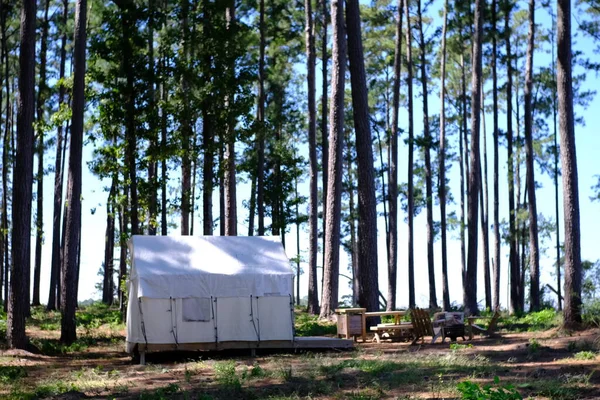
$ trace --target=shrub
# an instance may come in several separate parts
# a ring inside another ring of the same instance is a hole
[[[600,327],[600,299],[596,299],[583,303],[582,316],[583,321],[586,325],[596,327]]]
[[[457,385],[457,389],[461,395],[461,399],[466,400],[521,400],[523,399],[519,392],[510,384],[500,386],[499,379],[496,375],[493,385],[480,385],[467,380],[462,382]]]
[[[23,377],[27,377],[27,372],[24,367],[20,366],[0,366],[0,382],[6,383],[14,381]]]
[[[597,354],[591,351],[580,351],[574,355],[574,358],[578,360],[593,360],[596,358]]]
[[[312,336],[335,335],[337,332],[337,328],[335,323],[328,322],[324,321],[319,321],[317,316],[309,315],[305,313],[296,314],[295,327],[295,332],[297,336]]]

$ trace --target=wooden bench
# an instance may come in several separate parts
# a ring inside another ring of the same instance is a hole
[[[500,311],[495,311],[492,317],[472,316],[468,317],[469,331],[469,336],[472,341],[474,332],[482,334],[488,336],[492,336],[496,334],[496,329],[498,321],[500,317]],[[473,323],[480,319],[489,319],[489,322],[486,329]]]

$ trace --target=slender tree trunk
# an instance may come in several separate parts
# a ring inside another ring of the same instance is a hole
[[[129,222],[127,209],[129,205],[128,189],[125,185],[124,190],[125,200],[124,198],[124,204],[120,207],[119,218],[119,222],[120,226],[119,231],[120,234],[119,239],[120,252],[119,267],[119,288],[118,292],[120,309],[122,315],[125,315],[125,309],[126,301],[124,288],[121,286],[125,279],[127,272],[127,239],[129,235],[127,229]]]
[[[429,125],[428,100],[428,93],[427,82],[428,78],[426,62],[426,45],[423,32],[423,27],[421,7],[421,1],[417,1],[417,11],[419,23],[420,46],[421,66],[420,64],[423,102],[423,125],[425,146],[424,148],[426,191],[427,235],[428,273],[429,277],[429,309],[438,309],[435,279],[434,256],[434,238],[433,215],[433,195],[432,174],[430,148],[432,142]]]
[[[182,148],[181,175],[182,186],[181,201],[181,235],[190,235],[191,196],[192,190],[192,155],[196,150],[191,148],[192,138],[191,113],[189,105],[190,99],[189,94],[190,88],[189,77],[190,57],[189,8],[189,0],[182,0],[180,4],[181,10],[181,28],[183,60],[184,66],[181,73],[180,80],[181,93],[183,102],[181,116],[180,115]],[[207,104],[205,100],[202,105],[203,133],[203,151],[207,148],[206,144],[212,140]],[[206,174],[211,179],[207,186],[203,187],[210,193],[204,194],[204,200],[203,207],[205,215],[204,227],[206,227],[206,216],[208,212],[212,216],[212,164],[210,164],[210,171],[206,170]],[[210,75],[206,72],[210,69],[210,64],[203,63],[204,71],[203,81],[210,82]],[[206,16],[204,18],[204,26],[207,27]],[[206,204],[207,197],[210,204]],[[206,158],[212,161],[205,153]],[[212,229],[212,220],[209,221]],[[206,178],[203,183],[206,185]]]
[[[553,91],[553,126],[554,148],[554,177],[555,199],[556,238],[556,275],[557,283],[556,287],[558,310],[562,311],[562,296],[561,292],[562,288],[561,279],[561,265],[560,248],[559,197],[559,186],[558,182],[559,172],[559,151],[557,125],[557,93]],[[552,55],[551,66],[553,76],[556,76],[555,39],[554,33],[556,30],[556,24],[555,17],[552,13],[552,27],[550,35],[551,37]]]
[[[525,95],[525,126],[526,146],[527,168],[527,177],[529,204],[529,228],[530,250],[530,281],[531,285],[530,294],[530,307],[531,311],[538,311],[540,306],[539,281],[539,259],[538,236],[537,209],[535,187],[534,164],[533,135],[533,119],[532,98],[533,76],[533,63],[535,20],[535,0],[529,0],[529,26],[526,70]]]
[[[312,4],[311,0],[305,0],[305,42],[307,61],[308,113],[308,145],[310,172],[309,207],[309,257],[308,262],[309,266],[308,299],[308,306],[307,310],[309,314],[319,314],[317,275],[318,231],[318,164],[316,148],[316,127],[315,76],[316,62],[314,28],[312,8]]]
[[[84,118],[85,100],[84,93],[85,85],[84,81],[86,66],[86,22],[87,4],[86,0],[78,0],[76,4],[74,53],[73,59],[74,79],[73,87],[71,137],[69,164],[69,183],[67,195],[67,201],[68,207],[66,216],[67,222],[65,246],[63,263],[62,286],[61,300],[62,304],[61,333],[61,342],[68,344],[73,343],[76,339],[76,331],[75,310],[77,303],[77,276],[78,250],[80,246],[81,224],[81,196],[82,174],[82,157]]]
[[[564,326],[568,328],[577,327],[581,322],[581,278],[580,225],[578,179],[574,126],[572,75],[571,30],[571,5],[570,0],[558,0],[557,27],[557,44],[558,66],[557,71],[559,124],[561,135],[561,159],[563,174],[563,193],[565,236],[565,281]]]
[[[63,182],[64,169],[62,168],[63,160],[62,156],[66,143],[63,137],[63,129],[64,125],[60,123],[57,129],[57,139],[55,163],[54,197],[53,212],[52,256],[49,294],[47,306],[48,311],[56,309],[60,301],[57,301],[57,290],[60,279],[61,251],[61,231]],[[67,31],[64,28],[61,37],[59,76],[59,80],[64,79],[65,75]],[[62,22],[64,27],[68,18],[68,0],[63,0],[63,7]],[[65,95],[65,89],[64,85],[60,85],[59,89],[58,102],[59,107],[63,104]]]
[[[357,260],[358,256],[356,222],[355,189],[355,169],[353,169],[353,151],[355,147],[351,140],[347,139],[345,143],[346,148],[345,155],[347,179],[346,185],[348,192],[348,220],[350,235],[350,258],[352,277],[351,285],[352,287],[352,305],[355,306],[357,305],[359,289],[358,274],[358,264]]]
[[[109,305],[112,305],[114,297],[114,269],[113,265],[114,259],[115,213],[114,200],[116,188],[116,183],[114,177],[113,180],[107,201],[107,223],[105,239],[104,271],[102,303]]]
[[[167,148],[167,120],[168,116],[164,106],[168,100],[168,92],[166,88],[166,77],[165,79],[166,61],[163,56],[162,63],[162,71],[161,94],[161,98],[163,105],[161,108],[161,148],[162,152],[161,161],[161,235],[165,237],[168,233],[167,208],[167,158],[166,154]]]
[[[224,190],[225,200],[225,235],[230,236],[237,236],[237,203],[235,145],[236,139],[234,106],[235,98],[233,94],[229,94],[226,100],[227,110],[227,122],[225,140],[226,149],[225,154]],[[226,14],[227,29],[229,30],[229,41],[234,42],[235,38],[234,34],[236,21],[235,16],[235,1],[230,0],[227,5]],[[234,75],[235,63],[232,59],[228,72],[232,76]]]
[[[45,152],[43,127],[44,115],[44,107],[47,94],[46,73],[47,51],[47,40],[49,25],[49,5],[50,1],[46,0],[44,7],[44,17],[42,31],[40,53],[40,67],[38,88],[37,107],[38,136],[37,145],[38,168],[36,180],[37,182],[37,194],[36,198],[37,202],[36,213],[36,234],[35,257],[32,306],[40,306],[40,279],[42,255],[43,227],[43,187],[44,165],[43,157]]]
[[[129,183],[131,206],[131,229],[132,235],[137,235],[139,231],[137,179],[137,172],[136,159],[137,147],[136,124],[135,118],[136,110],[135,103],[136,95],[134,85],[134,81],[132,39],[130,30],[135,24],[134,8],[135,4],[130,0],[118,0],[117,4],[121,11],[121,21],[123,37],[123,54],[122,67],[126,76],[125,105],[125,126],[127,167],[129,172],[130,185]]]
[[[473,46],[473,60],[471,102],[471,134],[470,167],[468,194],[468,242],[467,267],[464,303],[466,314],[476,314],[478,310],[477,297],[477,270],[478,230],[477,222],[478,214],[478,202],[480,186],[480,159],[479,155],[480,149],[479,139],[481,107],[482,69],[482,49],[484,0],[476,0],[474,13],[475,27]]]
[[[408,199],[408,275],[409,297],[409,308],[415,308],[415,293],[414,270],[414,199],[413,195],[414,189],[413,177],[414,149],[414,133],[413,110],[413,74],[412,51],[412,32],[410,18],[410,0],[404,0],[405,12],[407,24],[406,30],[407,62],[408,110],[408,191],[407,195]]]
[[[321,124],[322,146],[322,155],[321,159],[322,165],[322,183],[323,201],[322,214],[323,222],[322,226],[323,242],[323,249],[325,248],[326,224],[326,214],[327,210],[326,204],[328,185],[328,158],[329,152],[328,129],[328,71],[327,67],[328,63],[328,48],[327,44],[328,38],[328,19],[327,0],[320,0],[322,19],[322,38],[321,47],[322,69],[322,87],[321,110]],[[323,266],[325,263],[325,255],[323,251]],[[323,275],[321,282],[323,285]],[[316,282],[314,287],[317,287]]]
[[[447,248],[447,241],[446,204],[446,181],[445,172],[446,140],[445,131],[446,127],[445,106],[445,90],[446,68],[446,45],[447,23],[448,1],[444,0],[444,9],[441,52],[441,70],[440,101],[441,105],[440,118],[440,137],[439,160],[439,183],[438,187],[440,203],[441,235],[442,259],[443,302],[443,309],[449,311],[451,307],[449,294],[448,271]]]
[[[193,144],[192,159],[191,174],[192,180],[191,184],[190,209],[189,217],[190,215],[189,231],[189,235],[192,236],[194,235],[195,218],[195,210],[196,188],[197,171],[198,159],[198,155],[196,150],[198,146],[197,145],[197,136],[193,134]]]
[[[148,200],[148,211],[149,215],[148,230],[148,235],[156,235],[157,231],[158,221],[157,201],[158,191],[157,171],[158,167],[157,160],[158,134],[157,126],[158,120],[158,116],[156,104],[156,99],[155,86],[156,82],[154,50],[154,15],[155,11],[154,0],[148,0],[148,11],[149,15],[148,26],[148,62],[149,78],[148,87],[149,109],[150,117],[148,121],[150,137],[149,145],[148,178],[149,189]],[[113,217],[113,229],[114,227],[114,215]]]
[[[398,164],[398,133],[400,90],[402,55],[402,30],[403,0],[398,0],[398,12],[396,24],[395,43],[394,70],[392,110],[392,120],[389,149],[390,153],[390,160],[388,172],[389,194],[389,215],[388,282],[387,305],[387,310],[394,310],[396,306],[397,271],[398,257],[398,172],[397,168]]]
[[[20,47],[19,64],[19,88],[17,122],[17,143],[15,165],[13,172],[12,231],[12,258],[10,288],[10,295],[8,303],[7,330],[7,339],[9,348],[15,348],[24,349],[28,342],[25,332],[25,319],[29,305],[30,247],[32,186],[33,176],[33,141],[34,137],[33,126],[35,107],[34,99],[35,83],[35,72],[36,2],[32,0],[24,0],[21,12]]]
[[[492,22],[493,28],[491,64],[492,62],[493,108],[493,130],[494,152],[494,181],[493,185],[494,195],[494,223],[494,252],[493,275],[493,309],[498,310],[500,306],[500,284],[501,262],[501,242],[499,222],[499,146],[498,123],[498,99],[497,76],[497,0],[492,0]]]
[[[479,196],[480,200],[480,209],[483,250],[483,267],[484,275],[485,297],[485,308],[492,311],[492,296],[490,270],[489,229],[488,182],[487,151],[487,136],[485,120],[485,103],[484,92],[482,88],[481,93],[481,120],[483,143],[483,177],[481,164],[478,166],[479,170],[479,179],[481,191]]]
[[[334,311],[338,303],[339,277],[339,256],[342,178],[343,160],[344,124],[344,94],[346,55],[346,42],[344,24],[343,0],[331,0],[331,12],[333,36],[332,64],[332,87],[330,113],[330,142],[328,162],[328,173],[331,179],[328,180],[326,233],[323,293],[320,312],[321,318],[328,318]]]
[[[370,311],[375,311],[379,309],[378,264],[377,259],[377,222],[374,167],[371,132],[369,118],[368,91],[366,81],[363,46],[361,35],[361,25],[359,0],[347,0],[346,19],[348,39],[348,54],[351,79],[353,112],[356,135],[357,166],[358,172],[358,249],[359,305]]]
[[[250,200],[249,203],[249,219],[248,236],[254,236],[254,225],[256,205],[256,174],[253,174],[252,176]]]
[[[258,122],[257,143],[258,158],[257,161],[257,171],[256,198],[258,218],[258,236],[262,236],[265,234],[264,219],[264,167],[265,161],[264,157],[265,145],[265,99],[264,86],[265,74],[264,70],[265,66],[265,43],[266,39],[264,15],[265,14],[264,5],[264,0],[259,0],[259,33],[260,37],[259,50],[259,85],[257,117]]]
[[[506,134],[508,155],[508,179],[509,213],[509,231],[510,251],[509,255],[510,269],[510,306],[512,313],[518,313],[522,311],[519,306],[519,263],[517,255],[515,209],[514,200],[515,196],[514,191],[514,167],[513,144],[512,117],[512,56],[510,38],[510,13],[511,5],[510,0],[505,0],[505,33],[507,65],[507,130]]]
[[[4,216],[7,208],[6,195],[7,187],[4,183],[4,172],[7,168],[6,164],[7,160],[4,159],[4,155],[6,138],[7,133],[5,131],[5,136],[2,141],[3,154],[2,163],[2,176],[3,180],[0,215],[0,300],[2,300],[3,305],[7,305],[8,297],[2,297],[2,289],[5,284],[8,286],[9,282],[4,279],[5,272],[9,267],[7,263],[5,265],[5,255],[8,251],[8,244],[6,238],[6,232],[3,225]],[[4,4],[0,1],[0,26],[2,39],[4,38],[4,17],[5,13],[4,8]],[[0,112],[1,114],[3,97],[2,84],[2,79],[8,79],[8,75],[0,78]],[[0,57],[0,71],[2,71],[1,66],[5,63],[4,56],[4,48],[1,48]],[[6,98],[6,103],[10,102],[10,98]],[[6,114],[4,119],[8,119],[8,114]],[[4,46],[4,41],[3,39],[1,45]]]
[[[6,95],[6,104],[4,133],[2,163],[2,201],[3,205],[1,219],[2,232],[0,232],[4,245],[3,259],[4,269],[4,296],[3,309],[6,313],[8,309],[10,281],[9,280],[9,272],[11,268],[10,244],[9,237],[8,212],[8,190],[9,180],[8,175],[10,171],[9,159],[9,155],[11,147],[11,129],[10,125],[12,104],[10,93],[9,62],[8,52],[6,40],[6,12],[3,11],[0,15],[2,50],[2,56],[4,60],[4,64]]]

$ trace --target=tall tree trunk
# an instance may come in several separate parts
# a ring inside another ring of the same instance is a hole
[[[32,184],[33,178],[33,143],[34,137],[33,126],[35,107],[34,99],[35,83],[35,72],[36,2],[32,0],[24,0],[21,12],[20,47],[19,62],[19,88],[17,122],[17,143],[15,165],[13,172],[12,231],[12,258],[10,288],[10,295],[8,303],[7,330],[8,347],[23,349],[27,346],[28,341],[25,332],[25,319],[29,306],[30,248]]]
[[[182,55],[184,66],[181,73],[180,80],[181,93],[183,102],[181,118],[181,136],[182,144],[181,179],[182,183],[181,194],[181,235],[190,235],[190,230],[191,198],[192,186],[191,182],[192,178],[192,155],[196,150],[191,148],[192,139],[191,112],[189,105],[190,77],[190,39],[189,26],[189,0],[181,0],[181,19]],[[204,101],[202,107],[203,131],[203,149],[205,149],[205,144],[209,142],[212,138],[210,130],[210,125],[207,107],[207,101]],[[206,172],[210,179],[210,183],[204,187],[210,194],[204,194],[204,206],[205,218],[208,211],[212,216],[212,164],[210,170]],[[207,73],[210,67],[210,64],[203,63],[204,71],[203,81],[210,82],[210,77]],[[207,196],[210,204],[206,204]],[[209,220],[210,224],[212,229],[212,220]],[[204,20],[204,27],[208,25]],[[206,178],[204,182],[206,184]]]
[[[512,56],[510,38],[510,11],[512,7],[510,0],[505,0],[505,33],[507,70],[507,130],[506,135],[507,139],[508,163],[509,228],[510,254],[509,252],[510,274],[510,307],[512,313],[518,313],[522,311],[519,306],[519,280],[520,273],[517,253],[516,230],[516,214],[514,202],[514,167],[513,144],[512,117]]]
[[[327,169],[329,164],[328,161],[329,150],[328,129],[328,95],[328,48],[327,44],[328,36],[328,19],[327,0],[320,0],[322,19],[321,57],[322,61],[322,87],[321,110],[321,115],[322,155],[321,159],[322,167],[322,193],[323,198],[322,203],[322,218],[323,249],[325,248],[326,224],[326,207],[328,184],[328,173]],[[325,263],[325,255],[323,251],[323,266]],[[318,286],[315,280],[315,290],[318,290]],[[323,285],[323,275],[321,282]]]
[[[64,169],[62,168],[63,160],[62,156],[66,145],[63,136],[64,123],[60,123],[57,129],[57,138],[55,164],[54,197],[53,209],[52,252],[51,270],[49,294],[47,306],[48,311],[59,308],[60,301],[58,301],[59,296],[58,287],[60,279],[61,253],[61,230],[63,183]],[[65,76],[67,31],[63,27],[61,38],[59,76],[61,82]],[[63,0],[63,7],[62,22],[64,27],[68,19],[68,0]],[[63,104],[65,95],[65,87],[61,84],[59,88],[58,103],[59,108]]]
[[[134,9],[135,5],[132,0],[118,0],[117,4],[121,11],[121,20],[123,39],[123,54],[122,67],[126,76],[125,105],[125,127],[127,168],[129,172],[129,184],[131,204],[131,234],[136,236],[139,232],[137,174],[136,158],[137,148],[136,123],[135,118],[136,108],[135,103],[136,95],[134,85],[134,80],[132,40],[130,29],[135,25]]]
[[[483,143],[483,172],[480,161],[479,170],[480,194],[479,198],[481,211],[480,210],[483,248],[483,266],[484,276],[485,298],[485,308],[492,311],[492,296],[490,270],[489,231],[488,181],[487,152],[487,136],[485,120],[485,103],[484,92],[482,88],[481,93],[481,120]]]
[[[578,178],[574,126],[572,74],[571,25],[571,5],[570,0],[558,0],[557,27],[557,44],[558,66],[557,71],[559,120],[561,136],[561,159],[563,174],[563,194],[565,234],[564,249],[565,247],[565,276],[564,326],[568,328],[577,327],[581,322],[581,281],[582,277],[581,268],[580,227]]]
[[[148,56],[149,82],[148,91],[150,117],[148,120],[150,134],[149,149],[150,157],[148,163],[148,182],[149,186],[148,203],[148,211],[149,215],[148,230],[148,235],[156,235],[158,223],[157,210],[157,203],[158,187],[157,172],[158,166],[157,159],[158,135],[157,125],[158,119],[155,88],[156,80],[154,50],[154,12],[155,14],[154,0],[148,0],[148,11],[149,15],[148,26]],[[113,227],[114,225],[114,215],[113,217]]]
[[[258,220],[258,236],[262,236],[265,234],[264,219],[264,167],[265,161],[264,157],[265,145],[265,97],[264,88],[265,74],[264,70],[265,66],[265,35],[266,37],[264,16],[265,12],[264,7],[264,0],[259,0],[259,33],[260,37],[259,50],[259,86],[258,101],[257,118],[258,122],[257,143],[258,158],[257,159],[257,180],[256,189],[257,187],[256,197]]]
[[[531,311],[538,311],[540,307],[539,278],[539,259],[538,236],[537,209],[535,187],[534,164],[533,135],[533,120],[532,97],[533,75],[533,60],[535,28],[535,0],[529,0],[529,26],[527,56],[526,66],[525,99],[525,126],[526,146],[527,168],[527,177],[529,204],[529,228],[530,250],[530,281],[531,285],[530,294],[530,307]]]
[[[318,164],[316,148],[316,103],[315,99],[316,91],[315,74],[316,64],[315,43],[312,4],[312,0],[305,0],[305,42],[307,61],[308,111],[308,145],[310,172],[309,207],[309,257],[308,262],[309,266],[308,299],[308,306],[307,310],[309,314],[319,314],[317,275],[318,231]]]
[[[77,275],[78,251],[80,243],[81,227],[81,196],[82,174],[82,155],[85,101],[84,93],[85,85],[84,81],[86,66],[86,22],[87,4],[86,0],[78,0],[76,4],[74,53],[73,59],[74,67],[73,79],[71,138],[69,161],[69,182],[67,196],[68,207],[66,216],[67,222],[65,246],[63,263],[61,305],[62,303],[61,334],[61,342],[71,345],[76,339],[76,331],[75,310],[77,303]]]
[[[4,269],[4,295],[3,310],[7,313],[9,300],[9,289],[10,285],[9,278],[9,272],[11,268],[10,261],[13,258],[9,256],[10,252],[8,216],[8,188],[9,180],[8,175],[10,171],[9,159],[9,155],[11,147],[11,129],[10,125],[12,104],[10,93],[9,61],[6,37],[6,12],[3,11],[0,15],[2,51],[2,56],[4,60],[4,75],[6,91],[6,103],[4,132],[2,162],[2,201],[3,205],[1,219],[1,223],[2,231],[0,232],[4,245],[3,259]]]
[[[406,28],[407,62],[408,110],[408,191],[407,195],[408,201],[408,276],[409,298],[409,308],[415,308],[415,293],[414,270],[414,199],[413,195],[414,189],[413,176],[414,164],[414,133],[413,110],[413,74],[412,51],[412,32],[410,18],[410,0],[405,0],[405,12],[407,24]]]
[[[493,105],[493,130],[494,152],[494,181],[493,185],[494,195],[494,220],[493,224],[494,228],[494,252],[493,275],[493,309],[498,310],[500,306],[500,284],[501,262],[501,242],[499,222],[499,146],[498,123],[498,99],[497,76],[497,0],[492,0],[492,24],[493,28],[492,41],[492,50],[491,61],[492,65]]]
[[[556,238],[556,275],[557,283],[556,287],[558,310],[562,311],[562,297],[561,293],[562,289],[561,280],[561,268],[560,245],[559,200],[559,186],[558,182],[559,172],[559,151],[557,125],[557,92],[553,90],[553,127],[554,149],[554,177],[555,199]],[[551,62],[552,75],[556,77],[555,40],[556,22],[555,17],[552,13],[552,27],[550,35],[551,37],[552,55]]]
[[[429,77],[427,73],[426,60],[426,45],[423,32],[423,25],[421,7],[421,1],[417,1],[417,11],[419,23],[420,46],[421,66],[420,64],[423,102],[423,125],[425,146],[424,151],[426,183],[427,243],[429,286],[429,308],[434,309],[438,308],[435,279],[434,256],[434,238],[433,215],[433,195],[432,174],[430,148],[432,141],[429,126],[428,101],[428,96],[427,81]]]
[[[370,126],[368,97],[361,30],[359,0],[347,0],[346,18],[348,41],[348,55],[351,80],[353,113],[356,136],[357,165],[358,173],[358,264],[359,290],[358,304],[368,310],[377,311],[379,307],[378,267],[377,256],[377,222],[374,167],[372,144],[372,138]]]
[[[343,160],[344,124],[344,96],[346,53],[346,40],[345,36],[343,0],[331,0],[332,36],[333,45],[332,54],[332,78],[331,83],[332,87],[330,113],[330,133],[329,138],[330,142],[328,162],[328,172],[329,176],[326,207],[327,211],[323,292],[320,313],[321,318],[328,318],[334,311],[338,303],[339,277],[339,256],[342,178]]]
[[[438,193],[440,204],[441,234],[442,264],[443,300],[443,309],[449,311],[451,307],[449,293],[448,272],[447,249],[447,241],[446,204],[446,181],[445,172],[446,140],[445,131],[446,127],[445,106],[445,90],[446,68],[446,45],[447,23],[448,0],[444,0],[444,10],[442,34],[441,55],[441,70],[440,101],[441,105],[440,118],[440,132],[439,163],[439,178]]]
[[[46,0],[44,7],[44,17],[42,31],[40,53],[40,63],[37,104],[37,111],[38,133],[37,147],[38,167],[36,180],[37,182],[37,194],[36,198],[37,202],[36,213],[36,234],[35,257],[32,306],[40,306],[40,279],[42,255],[43,227],[43,187],[44,165],[43,158],[45,149],[44,144],[44,130],[43,126],[44,116],[44,107],[47,94],[46,72],[47,52],[47,40],[49,25],[49,5],[50,1]]]
[[[480,133],[480,118],[482,79],[482,49],[484,0],[476,0],[474,13],[475,27],[473,46],[473,59],[471,101],[471,134],[470,167],[468,194],[468,245],[466,282],[464,293],[464,305],[466,314],[476,314],[478,310],[477,299],[477,260],[478,238],[478,204],[480,185],[480,159],[479,155],[480,149],[479,139]]]
[[[398,12],[396,24],[395,43],[394,70],[392,110],[392,120],[389,149],[390,153],[388,175],[389,197],[389,215],[388,282],[387,305],[387,310],[394,310],[396,306],[397,273],[398,255],[398,146],[398,133],[399,111],[400,90],[402,55],[402,30],[403,0],[398,0]]]
[[[161,235],[165,237],[168,233],[167,208],[167,158],[165,154],[167,150],[167,122],[168,116],[164,106],[168,100],[168,92],[166,88],[165,66],[166,62],[165,58],[163,57],[162,62],[162,66],[161,98],[163,106],[161,108],[161,150],[162,154],[161,159]]]
[[[351,140],[345,140],[346,152],[346,167],[348,178],[346,186],[348,190],[348,205],[350,240],[350,259],[352,276],[352,280],[351,284],[352,288],[352,305],[355,306],[357,305],[359,289],[358,280],[358,261],[357,263],[358,254],[356,224],[355,190],[354,177],[355,171],[353,168],[353,151],[355,147]]]
[[[120,252],[118,282],[119,280],[119,288],[118,293],[120,310],[122,315],[125,315],[125,309],[126,301],[124,288],[120,285],[124,282],[127,271],[127,242],[128,234],[127,230],[129,223],[128,213],[127,210],[129,206],[128,189],[125,184],[124,191],[125,198],[123,204],[120,208],[119,215],[119,225],[120,223],[119,232],[119,240]]]
[[[230,93],[226,99],[227,111],[227,121],[225,139],[226,150],[224,155],[225,159],[224,184],[225,206],[225,235],[230,236],[237,236],[237,208],[236,175],[235,144],[236,141],[234,108],[235,96]],[[236,21],[235,16],[235,1],[231,0],[227,3],[226,14],[227,29],[230,31],[228,39],[232,42],[235,40],[234,34]],[[228,72],[232,77],[235,73],[235,63],[232,59]]]
[[[248,236],[254,236],[254,225],[256,206],[256,184],[257,179],[256,177],[256,173],[252,175],[251,182],[251,189],[249,205],[249,219],[248,232]]]
[[[107,201],[107,223],[105,239],[104,270],[103,285],[102,300],[103,304],[112,305],[114,297],[114,269],[113,265],[114,257],[115,213],[115,201],[116,183],[114,177],[113,180]]]

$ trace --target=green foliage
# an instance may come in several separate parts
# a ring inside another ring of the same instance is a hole
[[[487,384],[482,386],[482,385],[468,381],[469,380],[461,382],[457,385],[457,390],[461,395],[461,399],[466,400],[521,400],[523,398],[512,384],[501,385],[497,375],[494,379],[494,384],[492,385]]]
[[[536,353],[540,350],[541,346],[540,342],[535,338],[531,338],[529,341],[528,348],[528,352],[532,354]]]
[[[139,400],[164,400],[172,398],[172,395],[180,392],[180,387],[176,383],[172,383],[164,387],[160,388],[153,392],[145,392],[140,395]]]
[[[595,352],[589,351],[580,351],[574,355],[574,358],[578,360],[592,360],[596,359],[597,355]]]
[[[57,396],[71,391],[79,391],[78,387],[72,383],[66,383],[62,381],[52,381],[54,382],[43,383],[37,386],[35,390],[35,396],[41,398],[45,398],[53,396]]]
[[[0,366],[0,382],[5,383],[13,382],[14,381],[27,376],[27,372],[25,368],[21,366]]]
[[[236,363],[233,361],[224,361],[215,363],[214,367],[214,371],[217,382],[227,389],[237,391],[241,390],[241,382],[240,378],[236,373]]]
[[[333,323],[323,321],[319,321],[317,316],[313,316],[306,313],[300,313],[295,315],[295,334],[298,336],[314,336],[335,335],[337,332],[337,326]]]
[[[473,348],[473,344],[469,343],[469,344],[450,343],[450,348],[453,352],[454,351]]]
[[[554,327],[560,326],[563,317],[553,309],[546,309],[538,312],[534,312],[520,316],[508,316],[502,319],[503,327],[509,330],[522,331],[530,331],[530,332],[547,330]]]
[[[582,318],[584,323],[589,326],[600,327],[600,299],[595,299],[584,302],[582,310]]]

